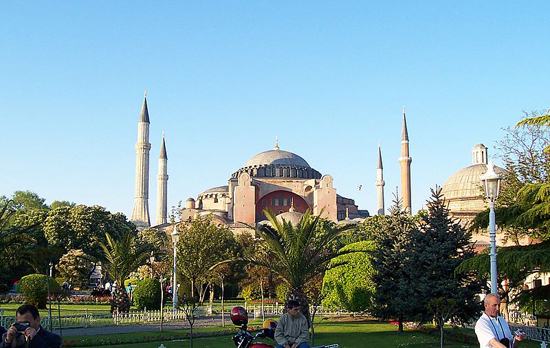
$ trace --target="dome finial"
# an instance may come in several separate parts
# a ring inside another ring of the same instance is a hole
[[[349,215],[349,209],[350,208],[346,207],[346,218],[344,219],[349,220],[350,220]]]
[[[147,94],[146,89],[144,91],[144,98],[146,98]]]
[[[275,140],[275,145],[274,150],[278,150],[280,149],[278,143],[278,138],[276,135]]]
[[[293,198],[291,198],[291,207],[289,208],[289,212],[295,212],[293,201]]]

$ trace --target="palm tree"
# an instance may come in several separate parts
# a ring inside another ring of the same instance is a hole
[[[133,233],[129,231],[119,240],[115,240],[109,233],[105,233],[106,239],[106,243],[101,242],[99,243],[104,252],[105,261],[102,265],[112,278],[117,284],[111,305],[111,311],[124,312],[129,312],[130,306],[130,300],[124,286],[124,281],[129,277],[132,272],[136,271],[138,267],[146,263],[149,257],[151,249],[148,245],[139,245]]]
[[[313,216],[309,210],[302,216],[296,227],[289,222],[284,220],[279,221],[271,210],[266,209],[264,212],[271,225],[262,225],[256,229],[257,234],[264,240],[269,256],[269,258],[252,256],[246,259],[252,264],[269,268],[280,276],[290,287],[286,300],[296,300],[301,304],[303,313],[309,321],[309,302],[305,290],[305,286],[311,279],[325,270],[331,259],[348,252],[329,247],[343,232],[355,227],[351,225],[337,226],[329,224],[320,224],[320,216]]]

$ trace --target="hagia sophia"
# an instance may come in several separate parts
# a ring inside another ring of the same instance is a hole
[[[266,220],[263,211],[267,207],[287,220],[297,222],[302,214],[309,208],[316,215],[321,214],[324,218],[338,223],[357,224],[370,215],[368,211],[359,209],[353,198],[344,197],[337,194],[337,184],[329,173],[321,173],[315,169],[302,157],[294,153],[281,149],[276,139],[274,148],[257,154],[251,158],[240,168],[230,175],[226,185],[221,185],[206,189],[195,198],[187,198],[179,220],[183,221],[198,216],[211,215],[215,221],[228,227],[235,233],[241,233]],[[442,190],[452,215],[466,225],[480,212],[487,208],[487,203],[484,198],[480,175],[487,171],[488,149],[482,144],[477,144],[472,149],[472,165],[459,170],[445,181]],[[139,229],[152,226],[148,208],[149,190],[149,154],[151,147],[149,140],[149,128],[150,122],[146,96],[145,95],[138,123],[138,140],[135,145],[136,151],[135,193],[134,206],[131,219]],[[409,153],[409,139],[405,110],[403,110],[400,165],[401,169],[401,190],[402,208],[411,214],[411,167],[412,159]],[[155,227],[166,228],[170,225],[167,219],[167,196],[168,182],[166,145],[163,136],[158,165],[157,185],[158,189],[156,222]],[[376,187],[377,191],[377,214],[384,214],[385,208],[382,154],[379,146]],[[480,250],[489,244],[487,233],[472,236]],[[497,172],[503,173],[504,169],[496,167]]]

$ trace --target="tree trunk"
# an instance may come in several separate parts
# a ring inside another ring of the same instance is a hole
[[[263,281],[260,282],[261,298],[261,309],[262,321],[265,321],[264,301],[264,292]]]
[[[403,315],[400,315],[398,320],[399,324],[399,328],[398,331],[399,333],[403,333],[403,322],[404,320]]]
[[[221,284],[221,313],[222,323],[222,327],[225,327],[225,321],[224,310],[225,312],[224,303],[224,281],[222,277]]]
[[[128,295],[126,291],[123,286],[117,286],[115,291],[112,297],[111,304],[111,312],[117,311],[119,313],[128,313],[130,309],[131,305]]]
[[[294,300],[300,303],[302,313],[306,318],[308,322],[308,326],[311,326],[309,307],[309,301],[307,297],[301,288],[292,288],[289,293],[287,297],[287,302],[291,300]]]
[[[209,285],[209,306],[208,311],[211,316],[213,313],[213,308],[214,292],[214,285],[215,284],[211,283]]]
[[[314,340],[315,331],[314,328],[314,321],[317,309],[317,306],[314,305],[313,307],[313,311],[311,314],[311,320],[310,322],[312,323],[310,327],[311,331],[311,345],[313,346],[315,345]]]
[[[191,298],[194,298],[195,283],[195,279],[191,279]]]

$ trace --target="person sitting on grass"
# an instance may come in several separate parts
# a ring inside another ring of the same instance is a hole
[[[287,312],[280,317],[275,332],[275,339],[278,344],[276,348],[309,348],[308,342],[309,338],[309,327],[307,318],[301,313],[301,308],[300,303],[294,300],[290,300],[287,304]]]

